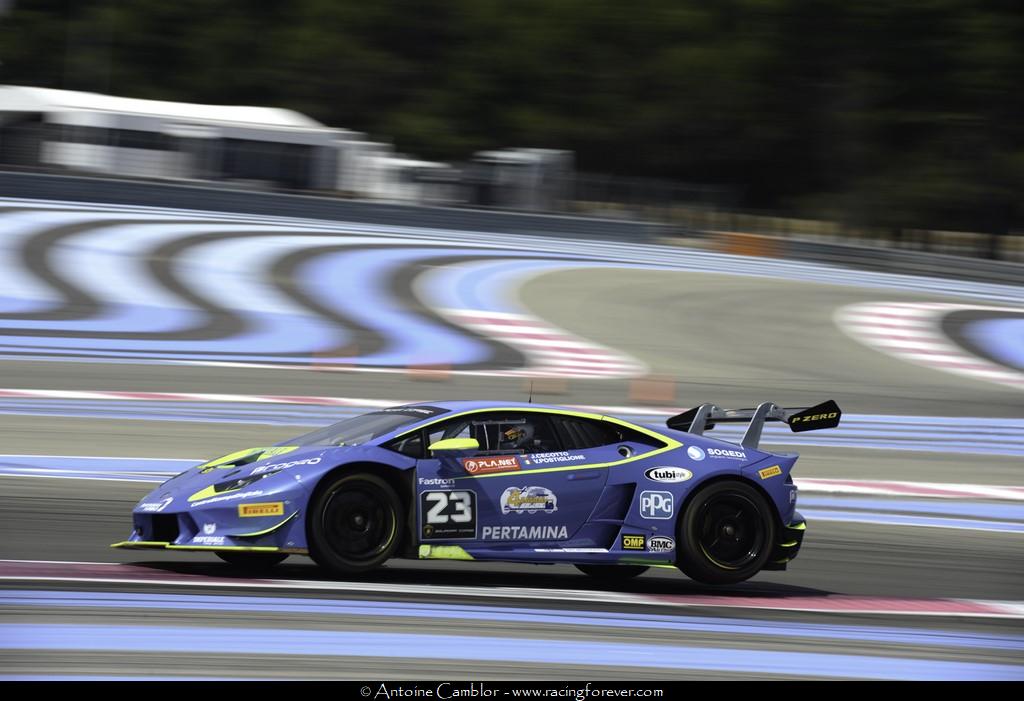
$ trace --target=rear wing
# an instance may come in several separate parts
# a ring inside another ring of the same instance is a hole
[[[740,444],[745,448],[756,449],[759,444],[763,426],[766,421],[778,421],[787,423],[793,432],[798,432],[837,427],[840,421],[841,410],[835,401],[829,400],[816,406],[801,408],[782,408],[770,402],[764,402],[755,409],[746,409],[724,410],[712,404],[704,404],[670,418],[666,423],[669,428],[700,435],[706,430],[712,429],[716,423],[750,423]]]

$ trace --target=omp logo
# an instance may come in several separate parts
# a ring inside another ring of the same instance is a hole
[[[802,423],[815,421],[832,419],[836,418],[839,414],[838,412],[817,414],[808,416],[795,416],[790,419],[790,424]]]
[[[640,534],[630,535],[623,534],[622,537],[622,550],[646,550],[646,540],[645,536]]]
[[[777,466],[773,466],[759,470],[758,473],[761,479],[764,480],[782,474],[782,471],[780,467],[776,465]]]
[[[278,516],[284,515],[284,506],[283,502],[269,502],[267,503],[261,503],[243,504],[238,506],[238,516],[243,518],[248,517]]]
[[[521,469],[518,457],[514,456],[464,459],[461,461],[464,468],[467,472],[474,475],[505,472],[512,471],[517,471]]]

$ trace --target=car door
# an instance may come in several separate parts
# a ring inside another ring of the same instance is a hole
[[[428,428],[425,442],[428,446],[446,438],[474,438],[480,446],[479,450],[428,457],[417,461],[417,513],[421,543],[442,543],[452,541],[462,545],[508,548],[517,544],[571,541],[585,524],[600,497],[607,477],[607,470],[592,466],[605,463],[619,455],[612,446],[577,449],[568,443],[556,413],[519,409],[464,415]]]

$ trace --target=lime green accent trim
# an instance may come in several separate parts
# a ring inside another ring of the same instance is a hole
[[[773,560],[773,564],[784,564],[789,562],[793,559],[788,557],[782,559],[774,561]]]
[[[277,552],[281,549],[276,547],[254,546],[213,546],[191,545],[168,545],[167,549],[183,550],[210,551],[241,551],[264,552]]]
[[[499,407],[489,407],[450,413],[434,419],[402,433],[398,437],[404,436],[440,422],[461,416],[498,411],[510,411],[532,413],[557,414],[610,422],[628,427],[667,443],[679,443],[673,439],[647,428],[613,417],[603,415],[564,409],[554,409],[539,407]]]
[[[461,416],[483,413],[507,411],[564,415],[608,422],[629,428],[656,439],[664,443],[665,447],[627,458],[606,463],[520,470],[513,474],[518,475],[536,474],[589,469],[602,469],[653,457],[683,446],[681,442],[647,428],[613,417],[577,411],[542,408],[504,407],[489,407],[448,414],[403,433],[400,437],[437,423]],[[511,474],[506,471],[488,474],[459,476],[454,479],[483,479],[493,477],[507,477]]]
[[[128,549],[133,548],[163,548],[169,545],[169,542],[145,541],[122,541],[110,545],[111,548],[124,548]]]
[[[806,530],[806,522],[801,522],[798,524],[792,525],[788,525],[787,528],[791,530]]]
[[[472,560],[475,559],[460,546],[444,545],[430,546],[432,545],[420,545],[418,554],[420,559],[437,559],[460,560]]]
[[[280,522],[271,527],[257,532],[240,534],[233,534],[228,537],[256,537],[268,534],[280,528],[294,518],[299,512],[297,510]]]
[[[453,451],[478,450],[480,446],[478,440],[471,438],[451,438],[438,441],[429,446],[429,451]]]
[[[783,543],[778,546],[781,547],[786,548],[789,547],[793,547],[799,544],[798,543],[797,541],[790,541],[792,542]]]
[[[678,569],[676,565],[666,564],[652,564],[654,565],[650,565],[650,567],[658,568],[671,569]]]
[[[192,502],[215,496],[220,493],[215,491],[215,485],[210,485],[189,497],[187,501],[191,503]]]
[[[227,455],[220,457],[198,466],[199,470],[207,470],[215,468],[228,468],[233,467],[235,462],[243,458],[259,453],[257,461],[287,453],[296,450],[300,446],[273,446],[269,447],[254,447],[236,451]]]
[[[293,451],[299,448],[299,446],[277,446],[269,448],[263,449],[263,451],[257,460],[262,460],[271,457],[282,455]]]
[[[235,461],[260,451],[268,450],[270,448],[262,447],[254,447],[241,450],[231,453],[202,464],[197,467],[200,469],[215,467],[222,465],[232,465]]]

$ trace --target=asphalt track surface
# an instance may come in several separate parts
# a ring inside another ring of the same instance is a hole
[[[728,590],[703,588],[673,571],[653,570],[628,585],[600,586],[569,567],[398,561],[340,591],[299,583],[325,581],[308,559],[294,556],[273,573],[281,589],[254,590],[252,578],[205,554],[124,552],[106,547],[127,535],[131,506],[151,488],[140,483],[8,477],[0,478],[0,560],[135,564],[154,574],[191,578],[188,585],[11,579],[4,582],[0,604],[0,678],[18,677],[441,678],[661,679],[666,678],[1024,678],[1024,626],[1020,617],[949,616],[730,608],[727,600],[855,597],[870,599],[1024,601],[1024,541],[1019,534],[847,523],[811,523],[803,550],[788,572],[766,573]],[[555,271],[532,278],[518,293],[522,304],[542,319],[582,337],[630,353],[659,375],[677,378],[677,405],[713,401],[722,406],[750,406],[766,399],[796,406],[834,397],[847,412],[1020,418],[1024,400],[1019,390],[914,365],[853,342],[832,323],[836,308],[871,301],[959,301],[956,297],[783,280],[623,268]],[[325,372],[314,365],[291,370],[3,360],[0,365],[4,388],[328,395],[407,400],[494,397],[523,400],[527,384],[519,377],[452,376],[440,381],[396,374]],[[244,445],[267,444],[301,432],[286,426],[7,415],[0,423],[0,441],[6,454],[92,455],[202,459]],[[796,477],[877,479],[1004,485],[1021,485],[1021,459],[1008,456],[812,447],[803,449]],[[555,403],[628,405],[627,379],[570,379],[562,393],[551,396],[539,381],[538,398]],[[652,607],[636,601],[637,596],[722,596],[722,607]],[[622,601],[571,601],[543,596],[553,590],[622,592]],[[297,602],[326,600],[333,610],[288,610]],[[98,642],[69,648],[61,639],[91,637]],[[142,627],[166,643],[148,650]],[[207,607],[181,598],[198,594],[215,598]],[[508,589],[537,593],[529,599],[502,596]],[[104,592],[122,592],[122,598],[88,599]],[[384,605],[420,606],[397,613]],[[53,591],[69,599],[54,607]],[[450,587],[463,594],[433,594]],[[604,623],[586,617],[612,614]],[[669,616],[652,623],[641,616]]]

